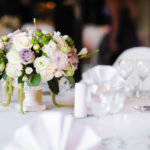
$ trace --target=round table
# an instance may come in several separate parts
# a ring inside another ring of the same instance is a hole
[[[128,99],[125,104],[124,108],[119,113],[111,115],[111,114],[100,118],[94,117],[89,117],[78,119],[78,120],[82,122],[90,125],[102,138],[103,139],[110,139],[113,137],[120,137],[124,139],[129,139],[126,141],[130,142],[130,148],[126,148],[126,150],[134,150],[132,149],[141,150],[148,150],[150,146],[150,111],[148,112],[141,112],[134,109],[133,110],[133,106],[144,105],[150,105],[150,99],[144,100]],[[2,149],[9,143],[12,138],[15,131],[22,126],[34,120],[39,114],[51,111],[56,112],[61,112],[67,114],[72,114],[73,116],[73,108],[58,108],[54,107],[47,97],[43,98],[43,103],[47,106],[47,110],[42,112],[28,112],[23,115],[17,112],[15,108],[16,104],[15,102],[11,103],[10,106],[6,107],[5,108],[1,106],[0,109],[0,149]]]

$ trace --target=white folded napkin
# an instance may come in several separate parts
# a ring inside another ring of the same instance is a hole
[[[17,130],[15,134],[13,139],[5,149],[6,150],[90,150],[94,149],[95,150],[99,150],[96,147],[100,141],[100,137],[87,125],[80,122],[80,120],[76,120],[70,115],[65,116],[65,115],[55,112],[56,113],[52,112],[50,113],[46,113],[41,115],[31,123]]]
[[[86,82],[84,83],[99,85],[103,84],[105,82],[111,82],[115,87],[115,84],[117,84],[125,81],[123,79],[118,72],[114,67],[105,65],[98,65],[94,67],[83,73],[82,77],[82,81],[80,82]]]

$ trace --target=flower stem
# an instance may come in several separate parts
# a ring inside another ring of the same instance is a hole
[[[24,114],[23,107],[23,95],[24,83],[21,83],[20,86],[20,113]]]
[[[56,98],[55,100],[56,95],[52,92],[52,100],[53,104],[57,107],[75,107],[72,105],[67,105],[59,104],[56,102]]]
[[[7,97],[8,91],[8,86],[9,82],[8,78],[9,80],[8,76],[6,79],[5,90],[5,97]]]
[[[12,78],[9,78],[8,76],[6,80],[5,91],[7,94],[6,95],[7,95],[7,102],[5,104],[2,104],[2,106],[8,106],[10,104],[11,101],[11,93],[12,93]],[[6,86],[8,87],[6,88]],[[9,88],[7,89],[7,88]],[[7,92],[6,91],[7,91]]]

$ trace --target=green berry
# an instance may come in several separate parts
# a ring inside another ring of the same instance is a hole
[[[37,51],[38,50],[40,50],[40,45],[38,44],[34,44],[33,47],[33,49]]]
[[[8,36],[2,36],[1,39],[3,42],[7,42],[8,40]]]
[[[69,50],[68,46],[62,46],[61,49],[62,52],[67,53],[69,52]]]
[[[5,67],[5,63],[1,63],[0,66],[0,70],[1,72],[4,71]]]
[[[69,70],[65,71],[65,74],[68,76],[73,76],[74,75],[74,71],[72,70]]]

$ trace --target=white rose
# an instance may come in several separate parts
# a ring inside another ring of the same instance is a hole
[[[31,74],[33,71],[34,70],[30,67],[27,67],[25,70],[26,74]]]
[[[79,51],[78,55],[84,55],[88,53],[88,52],[87,48],[82,48],[80,52]]]
[[[64,70],[68,64],[69,63],[68,60],[68,55],[67,54],[60,51],[58,51],[54,53],[52,58],[51,59],[52,61],[56,63],[58,71],[59,70]]]
[[[8,63],[6,67],[6,73],[9,77],[16,78],[17,78],[22,75],[22,73],[20,69],[23,68],[21,66],[23,65],[19,64],[12,64]]]
[[[20,63],[20,61],[19,52],[13,49],[11,49],[7,54],[6,56],[8,60],[8,62],[12,64],[16,64]]]
[[[58,78],[59,78],[63,75],[63,71],[61,71],[57,70],[55,73],[55,77]]]
[[[27,33],[25,32],[21,32],[23,33],[16,34],[13,38],[13,42],[12,40],[13,45],[13,49],[14,48],[19,51],[23,49],[23,48],[30,49],[32,46],[32,37],[27,35]]]
[[[68,35],[64,35],[63,38],[65,41],[69,36]]]
[[[42,82],[46,83],[48,81],[53,79],[54,75],[55,74],[48,69],[46,69],[41,72],[40,73]]]
[[[2,49],[3,50],[5,45],[3,44],[5,43],[0,42],[0,49]]]
[[[50,66],[48,67],[49,71],[50,69],[52,73],[53,72],[57,69],[57,64],[54,62],[50,63]]]
[[[56,43],[51,40],[48,45],[44,45],[42,51],[43,49],[43,52],[47,54],[48,57],[52,57],[54,52],[57,50],[57,46]]]
[[[28,81],[28,80],[27,76],[24,76],[22,80],[25,82]]]
[[[26,31],[31,38],[35,30],[32,28],[28,27],[27,26]]]
[[[48,68],[50,64],[50,60],[46,57],[45,56],[41,56],[41,57],[36,58],[34,62],[34,67],[35,67],[37,72],[39,73],[44,70],[46,70],[46,68]]]
[[[63,37],[61,37],[61,33],[59,32],[54,32],[53,39],[54,37],[54,39],[57,43],[58,48],[61,49],[62,46],[67,46],[68,45]]]

